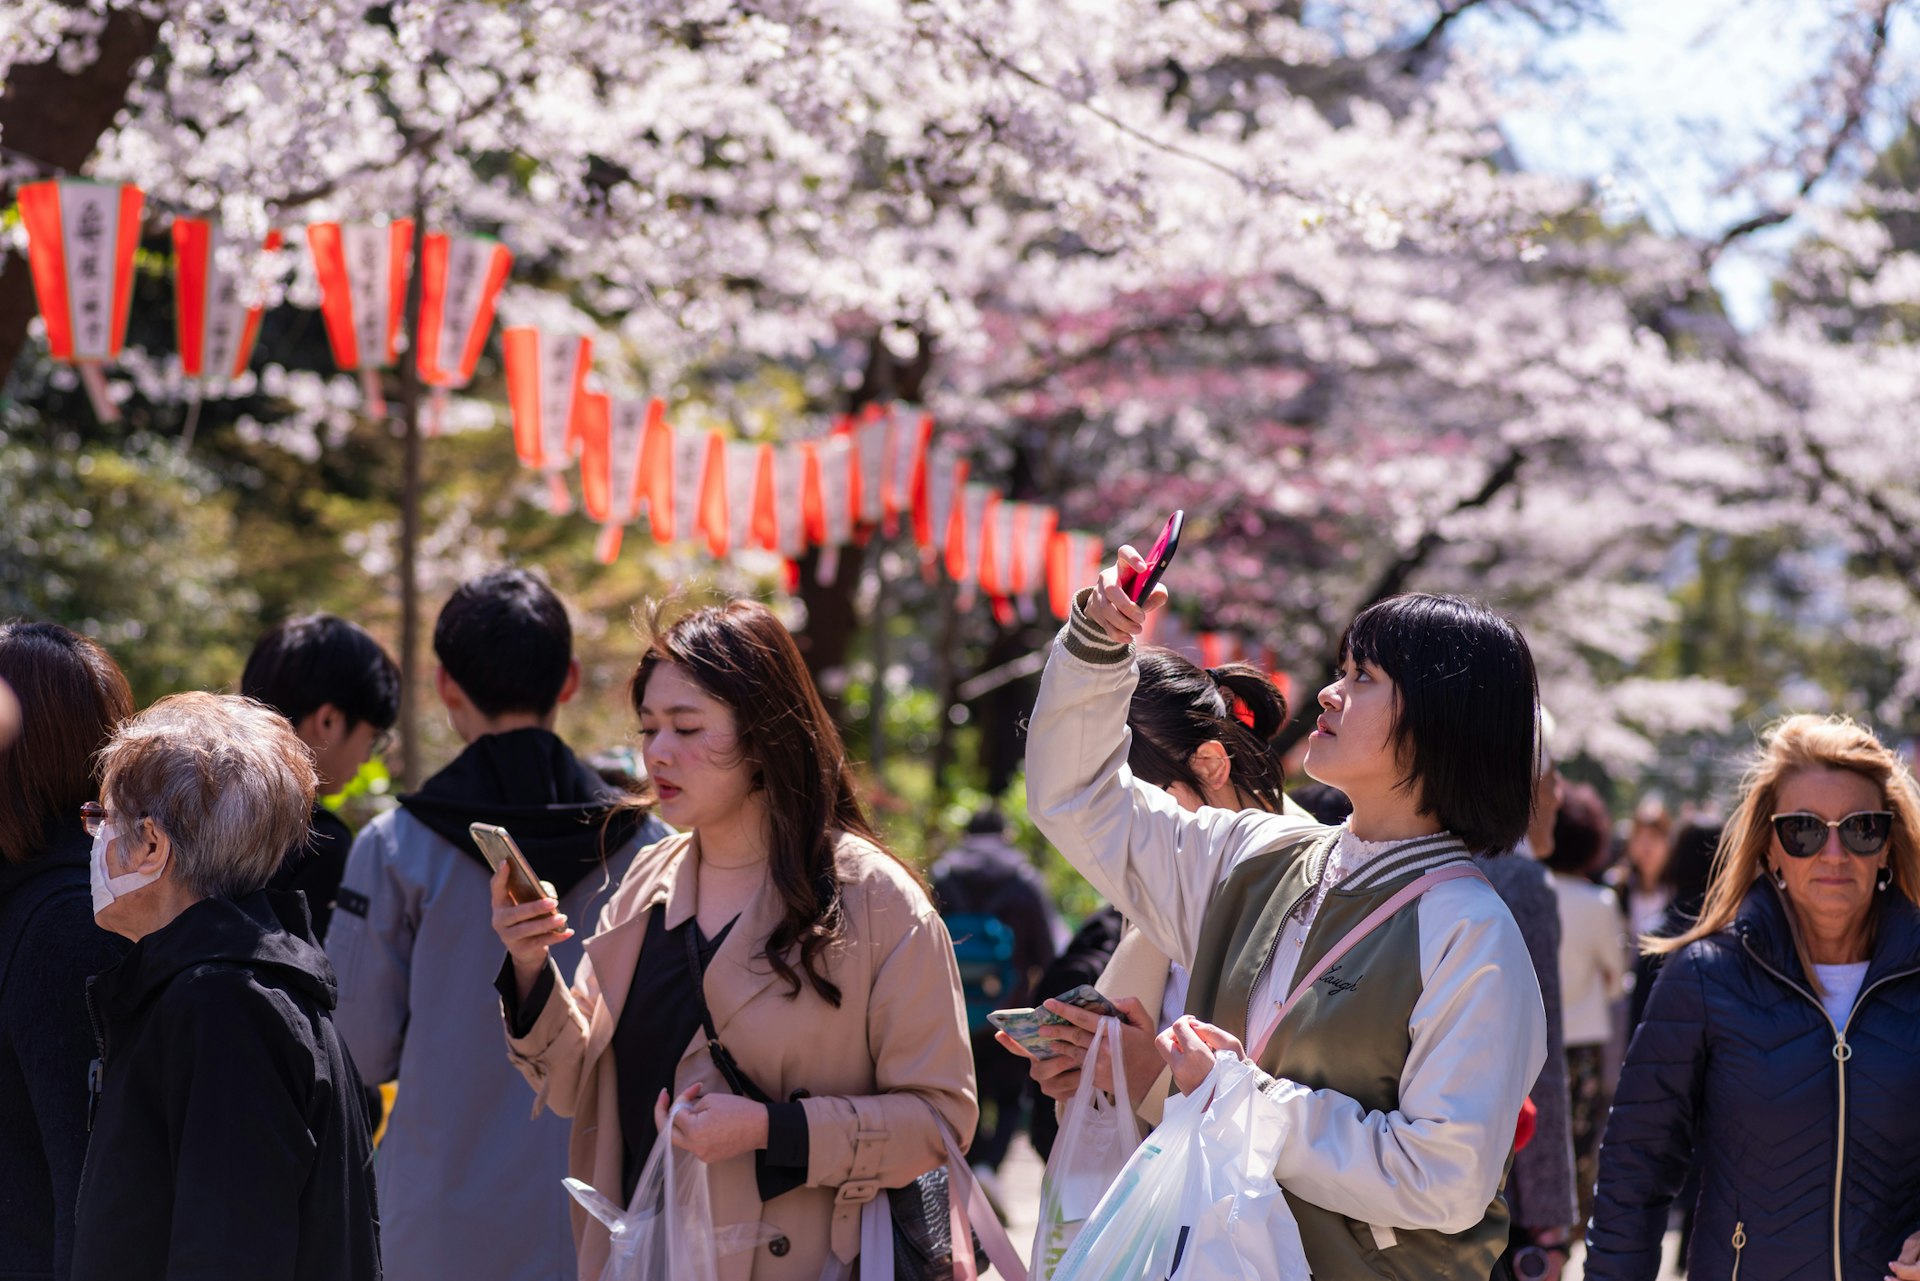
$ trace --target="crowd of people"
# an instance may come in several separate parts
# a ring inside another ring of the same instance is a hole
[[[1137,641],[1164,588],[1137,603],[1120,582],[1144,563],[1125,548],[1075,603],[1048,659],[1028,728],[1027,818],[1108,903],[1070,936],[999,812],[983,812],[925,880],[890,850],[861,800],[841,737],[790,633],[764,605],[739,600],[648,622],[627,692],[645,778],[592,767],[554,729],[581,684],[566,607],[537,574],[501,569],[459,586],[434,625],[435,691],[464,750],[356,834],[326,805],[382,747],[400,712],[400,672],[368,632],[327,614],[291,619],[262,636],[231,693],[174,693],[141,710],[105,648],[51,622],[0,623],[0,1274],[36,1278],[599,1278],[619,1249],[606,1224],[569,1198],[564,1179],[628,1206],[657,1147],[703,1161],[723,1281],[844,1281],[879,1249],[909,1276],[965,1191],[942,1173],[963,1148],[988,1179],[1023,1125],[1046,1157],[1064,1110],[1090,1090],[1123,1095],[1144,1136],[1227,1057],[1251,1065],[1262,1115],[1284,1136],[1270,1171],[1316,1278],[1556,1278],[1576,1247],[1590,1279],[1655,1278],[1676,1219],[1692,1276],[1920,1279],[1920,791],[1900,754],[1842,716],[1793,715],[1766,731],[1726,822],[1645,802],[1618,831],[1598,790],[1562,779],[1525,636],[1495,611],[1459,598],[1406,594],[1367,608],[1344,633],[1295,785],[1273,743],[1290,710],[1268,677],[1241,664],[1207,669]],[[987,1012],[1039,1003],[1048,1055],[988,1024]],[[477,843],[475,823],[506,829],[537,885]],[[1112,1003],[1113,1017],[1053,998],[1084,982]]]

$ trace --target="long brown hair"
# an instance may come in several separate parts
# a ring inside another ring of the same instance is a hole
[[[1894,815],[1888,849],[1891,889],[1920,904],[1920,792],[1903,762],[1868,729],[1848,717],[1799,714],[1778,721],[1762,734],[1758,753],[1744,780],[1742,799],[1723,830],[1704,904],[1697,922],[1685,932],[1670,938],[1644,937],[1640,947],[1649,954],[1670,953],[1729,927],[1751,885],[1764,874],[1773,837],[1770,819],[1776,810],[1779,791],[1788,777],[1804,771],[1843,770],[1861,776],[1881,789],[1884,807]],[[1785,904],[1796,947],[1805,965],[1806,954],[1791,903]]]
[[[0,678],[12,688],[20,704],[23,721],[20,737],[0,757],[0,858],[21,863],[40,853],[60,820],[69,817],[77,827],[79,806],[97,797],[96,754],[121,721],[133,714],[133,698],[126,678],[106,650],[92,640],[53,623],[12,621],[0,624]]]
[[[767,806],[771,827],[769,873],[786,910],[766,941],[765,957],[775,973],[797,996],[804,978],[829,1004],[840,1005],[841,991],[826,976],[822,953],[839,938],[844,924],[834,854],[836,835],[847,832],[886,850],[856,796],[842,739],[820,696],[789,631],[764,605],[746,599],[695,611],[662,628],[657,607],[647,627],[651,640],[630,682],[630,701],[637,716],[651,675],[664,663],[672,663],[734,713],[741,753]],[[797,945],[800,965],[796,969],[787,956]]]

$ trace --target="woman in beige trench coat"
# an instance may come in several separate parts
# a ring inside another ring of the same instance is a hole
[[[741,601],[691,614],[655,636],[630,689],[659,815],[685,832],[641,852],[601,915],[570,988],[557,974],[546,950],[571,932],[552,899],[513,905],[502,877],[494,883],[494,923],[510,953],[499,980],[511,1059],[537,1091],[536,1105],[573,1118],[570,1171],[624,1206],[672,1098],[691,1101],[674,1119],[674,1142],[708,1163],[715,1226],[764,1222],[761,1245],[720,1259],[721,1281],[816,1281],[828,1259],[855,1260],[861,1207],[946,1161],[941,1121],[965,1144],[978,1114],[959,977],[949,936],[915,877],[878,844],[846,777],[843,746],[787,630],[761,605]],[[581,1281],[596,1281],[608,1255],[607,1231],[576,1206],[573,1214]],[[698,1010],[702,994],[721,1044],[771,1105],[734,1094],[709,1048]]]

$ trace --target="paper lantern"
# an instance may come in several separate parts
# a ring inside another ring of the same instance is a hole
[[[914,485],[913,511],[916,542],[921,549],[923,561],[929,568],[947,555],[957,498],[965,484],[970,464],[949,449],[934,447],[921,458]]]
[[[953,515],[949,536],[947,563],[949,576],[958,583],[969,586],[979,584],[986,546],[988,526],[1000,498],[988,485],[968,482],[962,488]]]
[[[991,516],[983,533],[978,578],[981,588],[991,597],[1003,599],[1012,595],[1018,551],[1016,528],[1022,522],[1021,511],[1023,504],[997,499],[991,505]]]
[[[583,401],[581,465],[583,500],[589,516],[604,526],[595,551],[601,563],[612,563],[619,554],[624,527],[639,516],[642,505],[642,464],[645,439],[656,424],[664,424],[664,404],[658,400],[619,399],[610,402],[608,397],[589,391]]]
[[[763,545],[795,561],[804,554],[808,542],[806,526],[807,450],[797,442],[782,445],[772,449],[764,465],[769,490],[757,530]]]
[[[809,537],[812,542],[827,547],[839,547],[851,541],[855,520],[856,458],[851,438],[845,435],[835,435],[819,441],[809,442],[810,462],[809,498]]]
[[[897,410],[889,419],[885,509],[886,531],[889,535],[896,533],[900,517],[912,514],[934,429],[932,415],[910,415],[903,410]]]
[[[28,240],[29,268],[39,308],[45,322],[51,359],[76,366],[97,415],[104,422],[118,421],[119,415],[107,393],[102,366],[121,353],[130,308],[133,268],[144,198],[140,188],[130,184],[102,184],[73,178],[30,183],[20,188],[18,199]]]
[[[396,219],[384,225],[318,223],[308,226],[308,241],[322,293],[322,312],[334,358],[340,370],[359,373],[368,412],[384,416],[386,409],[377,371],[396,363],[405,302],[414,226],[409,219]]]
[[[433,390],[433,408],[428,420],[428,433],[436,436],[443,427],[447,390],[466,386],[471,381],[492,324],[498,295],[510,272],[511,255],[505,246],[488,237],[456,236],[438,232],[425,235],[421,249],[421,297],[419,330],[416,343],[416,367],[423,383]]]
[[[716,555],[749,549],[755,541],[756,507],[761,495],[763,463],[770,471],[771,447],[751,442],[727,441],[723,449],[725,518],[721,523],[722,537]]]
[[[234,379],[246,370],[257,337],[264,306],[244,304],[235,274],[220,267],[218,257],[228,238],[209,220],[177,217],[170,228],[175,254],[176,329],[183,372],[191,379]],[[262,249],[271,252],[283,246],[280,231],[267,232]]]
[[[1048,557],[1058,520],[1055,508],[1033,504],[1018,504],[1014,531],[1015,553],[1011,587],[1013,593],[1028,597],[1036,596],[1046,588]]]
[[[645,479],[642,483],[656,540],[688,543],[704,532],[710,548],[725,546],[724,441],[718,432],[667,427],[663,422],[658,432],[651,435],[643,451]]]
[[[1069,616],[1072,600],[1082,588],[1091,586],[1104,566],[1105,550],[1097,536],[1076,531],[1060,531],[1053,537],[1048,574],[1051,607],[1056,616],[1064,620]]]
[[[571,511],[571,499],[562,473],[580,446],[576,417],[591,366],[591,340],[585,337],[559,333],[545,334],[531,327],[513,327],[502,332],[507,387],[517,455],[523,465],[543,471],[548,479],[550,509],[558,516]]]

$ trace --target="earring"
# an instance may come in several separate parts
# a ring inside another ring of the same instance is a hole
[[[1777,889],[1784,890],[1787,883],[1783,872],[1777,865],[1770,869],[1769,877]]]
[[[1889,888],[1892,878],[1892,870],[1890,865],[1883,864],[1879,870],[1876,880],[1876,890],[1883,893]]]

